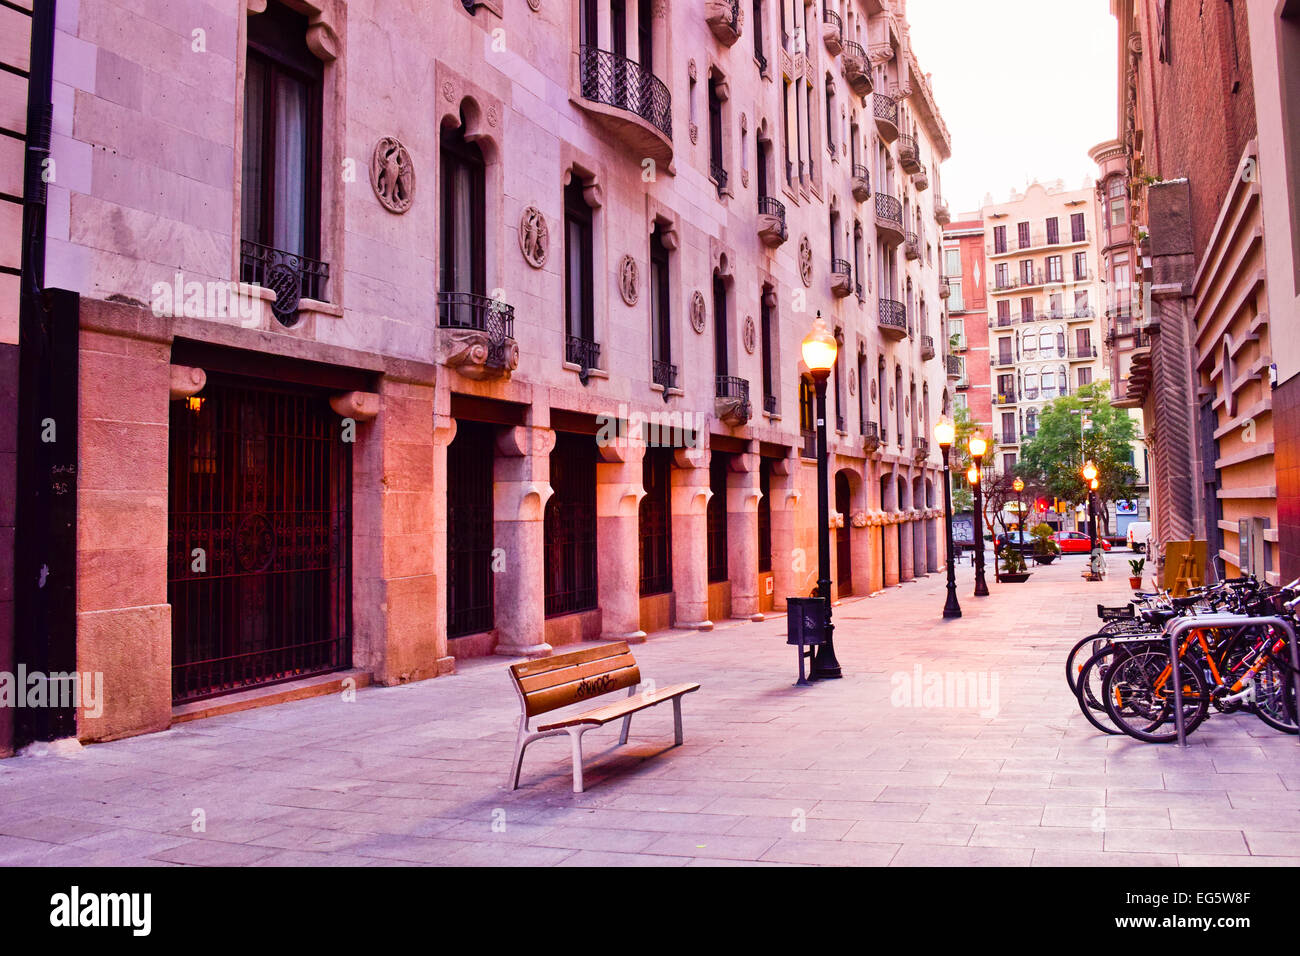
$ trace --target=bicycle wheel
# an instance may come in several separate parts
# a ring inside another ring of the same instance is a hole
[[[1113,664],[1116,653],[1124,654],[1124,651],[1118,651],[1114,645],[1109,645],[1087,659],[1079,671],[1076,693],[1076,699],[1085,718],[1097,729],[1109,735],[1117,735],[1123,733],[1109,718],[1102,697],[1105,678]]]
[[[1098,632],[1082,639],[1075,644],[1067,656],[1066,667],[1067,681],[1072,692],[1077,693],[1078,683],[1078,677],[1082,670],[1085,662],[1092,656],[1097,653],[1110,643],[1110,638],[1104,633]]]
[[[1296,696],[1292,675],[1274,658],[1270,658],[1255,675],[1255,702],[1252,709],[1256,716],[1271,728],[1285,733],[1296,734],[1300,731],[1296,718]]]
[[[1169,669],[1169,651],[1157,648],[1139,650],[1116,662],[1106,675],[1103,685],[1103,698],[1107,713],[1113,723],[1126,734],[1144,742],[1160,743],[1175,741],[1177,737],[1174,709],[1172,677],[1161,678]],[[1177,672],[1182,685],[1185,734],[1190,735],[1208,715],[1208,695],[1197,663],[1179,659]]]

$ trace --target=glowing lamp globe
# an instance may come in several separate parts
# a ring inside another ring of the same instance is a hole
[[[1024,490],[1025,485],[1022,479],[1016,478],[1013,483],[1013,488],[1018,494]]]
[[[1089,461],[1082,467],[1082,475],[1085,480],[1091,483],[1098,477],[1098,470],[1093,462]]]
[[[944,448],[951,447],[955,440],[955,424],[945,416],[939,418],[934,428],[934,433],[937,444]]]
[[[975,433],[970,436],[968,448],[971,455],[977,459],[982,458],[987,449],[987,441],[978,433]]]
[[[808,335],[804,339],[801,346],[803,359],[810,372],[828,373],[834,365],[837,356],[838,344],[819,312]]]
[[[971,465],[966,474],[967,479],[969,484],[973,486],[978,485],[980,476],[979,470],[977,466]]]

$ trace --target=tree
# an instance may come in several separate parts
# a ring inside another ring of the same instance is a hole
[[[968,446],[971,434],[985,431],[971,419],[968,407],[955,407],[953,417],[955,432],[955,439],[951,459],[951,466],[954,477],[953,508],[955,513],[973,510],[974,505],[973,494],[965,476],[972,462]],[[993,461],[996,448],[996,443],[991,434],[985,434],[988,445],[984,458],[986,464]]]
[[[1099,486],[1097,493],[1102,523],[1107,524],[1106,502],[1132,497],[1138,473],[1132,464],[1132,443],[1136,437],[1135,423],[1126,411],[1110,404],[1108,382],[1103,380],[1080,387],[1075,393],[1058,398],[1041,411],[1037,434],[1023,445],[1017,471],[1029,485],[1042,488],[1047,495],[1073,502],[1086,502],[1088,490],[1080,472],[1084,463],[1090,460],[1097,466]],[[1089,427],[1084,429],[1085,417]]]

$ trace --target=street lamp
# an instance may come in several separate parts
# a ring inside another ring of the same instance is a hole
[[[975,585],[974,596],[987,596],[989,593],[985,579],[982,496],[982,473],[983,457],[987,449],[987,443],[980,433],[976,432],[970,436],[968,448],[973,462],[968,472],[967,477],[974,489]]]
[[[825,604],[825,641],[818,647],[809,675],[815,679],[841,678],[842,672],[834,652],[831,601],[829,519],[828,460],[826,421],[826,388],[828,379],[837,357],[838,344],[818,311],[812,327],[801,346],[803,359],[814,382],[816,399],[818,508],[818,591]]]
[[[1082,476],[1088,485],[1088,503],[1090,552],[1096,549],[1098,542],[1096,530],[1095,501],[1095,492],[1099,485],[1098,478],[1098,470],[1095,464],[1090,460],[1083,465],[1081,472]]]
[[[944,486],[947,568],[947,598],[943,613],[943,618],[960,618],[962,614],[956,591],[952,516],[950,462],[950,451],[955,439],[955,425],[945,416],[941,416],[934,429],[936,441],[940,448],[944,466]]]
[[[1017,495],[1017,511],[1018,523],[1017,528],[1020,535],[1020,544],[1024,544],[1023,513],[1023,504],[1021,498],[1021,494],[1024,490],[1025,484],[1021,477],[1016,477],[1013,483],[1013,488]]]

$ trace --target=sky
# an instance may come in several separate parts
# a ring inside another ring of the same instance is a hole
[[[951,135],[954,156],[942,166],[942,194],[954,216],[978,210],[988,192],[1000,203],[1035,179],[1050,184],[1061,178],[1070,190],[1095,181],[1096,169],[1086,152],[1098,143],[1117,137],[1116,25],[1106,0],[995,0],[991,4],[964,0],[909,0],[907,10],[912,46],[922,71],[930,73],[935,99]]]

